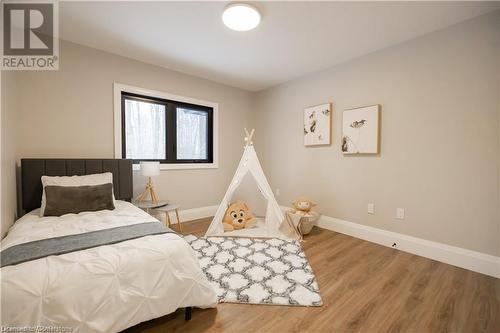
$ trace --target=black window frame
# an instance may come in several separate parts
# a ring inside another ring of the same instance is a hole
[[[210,164],[214,163],[214,156],[213,137],[214,125],[213,121],[214,115],[214,108],[207,106],[177,101],[139,94],[121,91],[121,129],[122,157],[127,159],[126,152],[126,125],[125,102],[127,99],[165,105],[166,138],[165,142],[166,152],[166,159],[132,159],[133,163],[137,164],[141,161],[158,161],[162,164]],[[177,159],[177,108],[186,108],[191,110],[205,112],[208,114],[207,144],[207,159]]]

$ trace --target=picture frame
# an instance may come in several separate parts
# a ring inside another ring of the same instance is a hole
[[[304,108],[304,125],[303,129],[304,133],[304,146],[323,146],[331,144],[332,130],[332,103],[325,103],[322,104]]]
[[[342,132],[341,149],[344,155],[369,154],[379,154],[380,139],[379,135],[380,119],[380,114],[381,106],[379,104],[344,110],[342,118]]]

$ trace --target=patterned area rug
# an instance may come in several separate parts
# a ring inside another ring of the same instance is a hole
[[[219,302],[300,306],[321,306],[322,302],[315,276],[298,241],[285,241],[278,239],[260,239],[217,237],[199,238],[189,235],[184,237],[196,252],[202,268],[218,294]]]

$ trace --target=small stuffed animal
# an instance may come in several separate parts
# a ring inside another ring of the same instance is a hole
[[[224,231],[239,230],[245,228],[253,228],[256,224],[256,220],[245,202],[240,201],[236,201],[229,206],[225,213],[223,220]]]
[[[292,203],[294,208],[293,213],[301,214],[305,215],[309,214],[312,209],[312,208],[317,205],[312,201],[309,199],[305,197],[299,197]]]

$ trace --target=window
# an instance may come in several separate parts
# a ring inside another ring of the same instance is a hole
[[[122,157],[131,159],[136,163],[143,160],[157,160],[164,164],[192,164],[213,163],[214,159],[213,146],[213,127],[214,109],[208,106],[193,104],[150,96],[121,91],[121,143]]]
[[[166,150],[166,105],[142,100],[130,97],[125,97],[124,102],[125,118],[124,116],[125,132],[125,145],[124,143],[125,152],[124,156],[134,159],[152,159],[165,160],[167,155]]]

